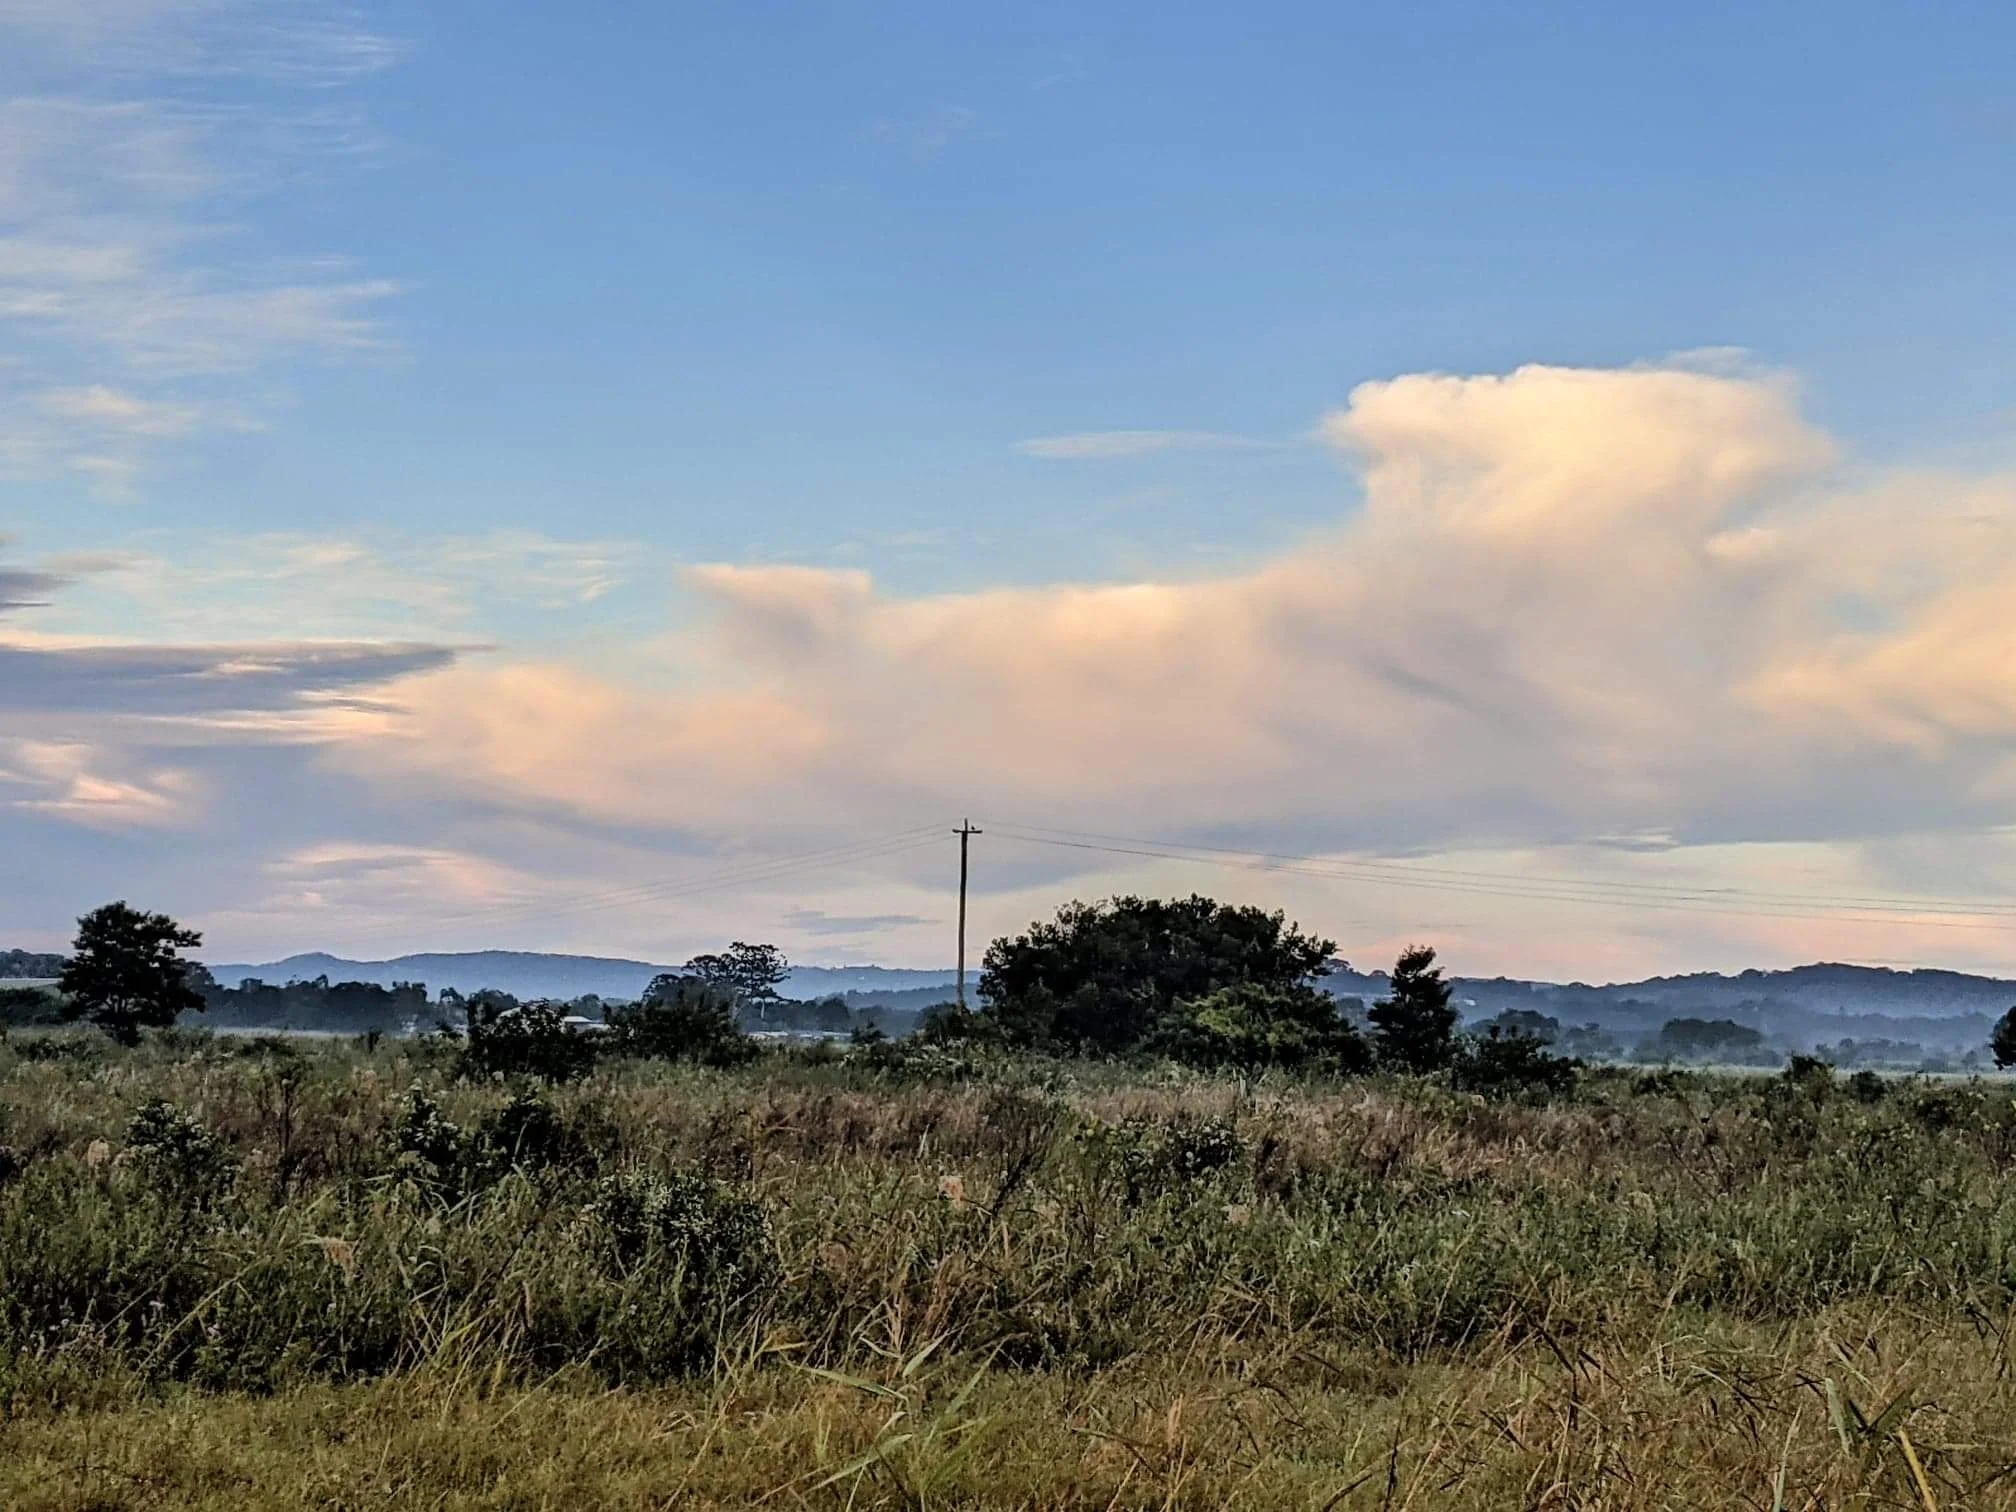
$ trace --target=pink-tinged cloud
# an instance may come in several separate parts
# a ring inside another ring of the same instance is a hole
[[[1595,975],[1826,955],[1996,964],[2000,925],[1935,909],[1811,919],[1779,907],[1743,917],[1521,894],[1501,878],[1558,876],[1833,894],[2002,894],[2016,862],[2016,642],[2003,607],[2016,599],[2016,478],[1850,470],[1783,380],[1662,368],[1597,371],[1532,367],[1493,377],[1414,376],[1363,386],[1319,430],[1363,480],[1332,526],[1245,570],[1206,578],[890,595],[865,571],[715,564],[680,572],[681,628],[622,646],[622,664],[497,652],[448,660],[438,647],[326,647],[299,667],[274,647],[165,648],[139,656],[97,648],[0,646],[44,669],[29,737],[65,759],[13,752],[0,798],[49,821],[129,829],[203,825],[204,855],[241,857],[239,891],[214,883],[219,924],[279,944],[441,943],[612,946],[661,959],[754,931],[818,952],[817,919],[880,920],[875,954],[942,962],[944,858],[911,851],[740,891],[707,883],[724,866],[971,815],[993,822],[974,932],[1017,927],[1072,893],[1202,887],[1290,906],[1371,959],[1412,933],[1443,940],[1465,968]],[[1005,821],[1313,854],[1457,857],[1502,879],[1485,890],[1423,891],[1274,871],[1230,875],[1187,862],[1014,848]],[[641,880],[658,891],[601,900]]]
[[[2007,588],[2016,517],[2005,482],[1921,479],[1905,519],[1877,486],[1837,480],[1832,442],[1804,421],[1786,382],[1661,368],[1601,371],[1532,367],[1489,378],[1415,376],[1361,386],[1321,432],[1363,467],[1364,504],[1335,528],[1252,570],[1209,580],[988,590],[909,599],[884,595],[862,571],[711,565],[685,574],[700,623],[663,643],[660,680],[617,682],[578,666],[463,663],[401,685],[398,736],[345,752],[345,766],[393,784],[450,784],[613,822],[725,831],[843,812],[869,823],[970,808],[1187,831],[1227,827],[1389,846],[1551,841],[1649,829],[1690,837],[1838,838],[1981,818],[1977,791],[2016,729],[1995,598]],[[1870,629],[1842,625],[1840,600],[1863,600]],[[1873,812],[1863,796],[1879,780],[1887,797]]]

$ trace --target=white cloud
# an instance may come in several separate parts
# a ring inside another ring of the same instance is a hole
[[[37,397],[36,406],[46,414],[96,429],[151,437],[181,436],[197,428],[205,418],[202,406],[143,399],[100,383],[83,387],[51,390]]]
[[[893,599],[862,572],[717,565],[686,574],[703,621],[663,642],[656,683],[610,680],[562,663],[467,662],[396,689],[389,733],[341,752],[341,768],[402,791],[452,790],[593,823],[728,834],[810,824],[837,808],[866,825],[973,807],[1086,828],[1161,834],[1235,833],[1286,851],[1582,844],[1627,857],[1613,837],[1658,835],[1680,849],[1731,840],[1840,844],[1996,820],[2016,787],[2016,638],[1996,606],[2016,597],[2016,481],[1931,478],[1870,488],[1835,477],[1831,441],[1804,422],[1784,382],[1668,368],[1599,372],[1534,367],[1496,378],[1409,377],[1362,387],[1323,432],[1363,462],[1365,507],[1352,522],[1254,569],[1208,581],[1010,589]],[[1850,591],[1877,605],[1867,628],[1843,629],[1838,602]]]
[[[0,100],[0,332],[17,359],[0,372],[0,469],[16,476],[83,473],[123,490],[138,480],[151,449],[217,426],[244,428],[249,396],[232,393],[233,380],[307,356],[339,358],[390,350],[382,312],[400,285],[359,271],[320,249],[283,261],[243,253],[238,230],[263,198],[297,182],[308,162],[353,155],[367,135],[331,88],[394,60],[399,50],[359,29],[344,12],[233,0],[110,0],[86,5],[0,0],[0,47],[13,47],[20,83]]]
[[[1422,374],[1364,386],[1321,429],[1363,469],[1363,506],[1288,552],[1216,578],[891,596],[867,572],[717,564],[664,575],[669,627],[578,660],[525,650],[444,664],[367,660],[298,699],[258,648],[221,647],[176,689],[220,701],[160,706],[142,735],[101,722],[107,707],[144,708],[147,664],[117,660],[131,693],[89,678],[91,730],[67,735],[55,708],[29,737],[89,746],[93,776],[152,790],[145,773],[200,768],[222,740],[252,743],[279,776],[265,811],[300,813],[306,844],[406,845],[410,880],[434,865],[499,866],[498,907],[577,906],[607,941],[662,938],[664,908],[641,895],[598,902],[597,893],[667,874],[680,884],[679,944],[765,927],[815,948],[837,922],[889,921],[876,951],[943,960],[941,919],[946,856],[889,858],[827,877],[705,891],[721,856],[782,853],[961,815],[1314,855],[1462,857],[1458,869],[1682,886],[1916,893],[1928,884],[1899,860],[1967,841],[1980,893],[2016,878],[2016,706],[2008,676],[2016,651],[2016,477],[1845,473],[1783,380],[1671,366],[1592,372],[1539,367],[1475,379]],[[1701,962],[1796,954],[1983,959],[2002,934],[1935,908],[1883,918],[1721,917],[1457,888],[1427,895],[1276,870],[1223,875],[1177,861],[1022,849],[996,827],[974,931],[1020,926],[1070,888],[1211,886],[1292,906],[1375,955],[1412,927],[1430,928],[1476,967],[1612,974]],[[160,633],[225,642],[292,611],[315,625],[332,604],[387,625],[471,624],[493,594],[578,612],[609,578],[652,570],[625,547],[498,536],[436,543],[270,537],[103,575],[66,593],[124,592]],[[475,941],[416,879],[374,895],[385,870],[357,862],[341,897],[421,945],[431,925]],[[547,944],[595,942],[558,912],[513,916]],[[246,698],[234,685],[261,682],[292,700]],[[247,853],[271,859],[275,840],[245,835]]]
[[[403,536],[389,531],[336,537],[284,531],[238,536],[150,537],[145,547],[95,563],[95,580],[67,597],[55,618],[81,631],[109,635],[126,625],[143,624],[158,638],[179,642],[306,636],[345,638],[483,637],[498,622],[535,615],[562,615],[594,605],[650,564],[651,554],[633,542],[557,540],[526,531],[502,530],[467,536]]]

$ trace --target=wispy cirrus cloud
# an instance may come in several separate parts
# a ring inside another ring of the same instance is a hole
[[[1136,458],[1170,452],[1251,449],[1267,448],[1274,443],[1232,434],[1194,430],[1121,429],[1052,435],[1025,439],[1015,444],[1021,454],[1048,460],[1092,461]]]
[[[794,928],[814,937],[868,937],[935,923],[936,920],[909,913],[889,913],[865,915],[834,915],[816,907],[791,910],[784,919]]]
[[[402,49],[362,27],[349,12],[248,0],[0,0],[0,41],[14,66],[0,104],[0,332],[13,358],[0,372],[0,473],[18,478],[75,475],[119,491],[131,486],[155,448],[211,430],[253,424],[245,378],[304,357],[337,358],[391,350],[382,310],[401,287],[319,247],[283,258],[247,252],[238,227],[250,205],[298,179],[308,167],[353,158],[371,141],[367,128],[343,106],[342,84],[397,61]]]

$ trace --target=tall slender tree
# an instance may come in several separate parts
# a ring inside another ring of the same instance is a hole
[[[1437,954],[1431,946],[1413,945],[1402,952],[1394,968],[1388,997],[1372,1005],[1367,1015],[1376,1030],[1376,1046],[1381,1063],[1396,1069],[1420,1075],[1442,1069],[1451,1063],[1456,1053],[1455,1029],[1461,1015],[1452,1002],[1452,986],[1443,980],[1442,969],[1433,965]]]

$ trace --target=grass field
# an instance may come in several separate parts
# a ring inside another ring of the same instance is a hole
[[[2016,1105],[2006,1084],[1843,1086],[1824,1080],[1592,1071],[1553,1103],[1487,1102],[1407,1079],[1239,1082],[1146,1065],[779,1054],[727,1073],[623,1062],[550,1092],[457,1080],[452,1050],[424,1043],[288,1043],[170,1036],[129,1051],[60,1036],[0,1048],[0,1504],[9,1508],[1070,1507],[2016,1507]]]

